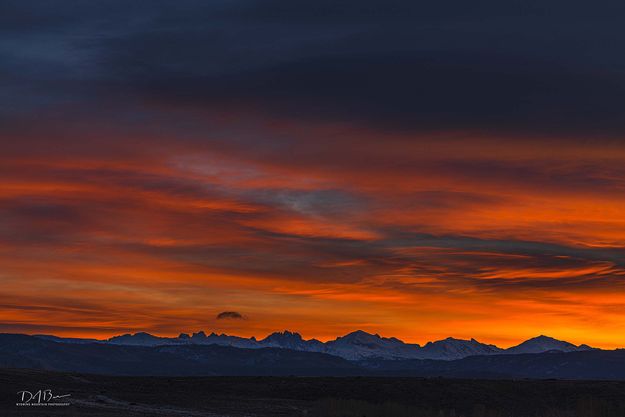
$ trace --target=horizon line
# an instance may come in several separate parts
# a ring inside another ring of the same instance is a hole
[[[406,344],[424,346],[428,343],[432,343],[449,339],[469,341],[472,339],[483,344],[495,346],[499,348],[506,349],[516,346],[524,342],[540,337],[545,337],[569,343],[578,346],[584,345],[604,350],[625,348],[625,346],[619,347],[600,347],[597,345],[584,342],[578,343],[562,338],[551,336],[544,333],[526,338],[522,338],[508,346],[483,341],[473,337],[465,338],[449,336],[431,340],[422,343],[414,342],[410,342],[394,336],[382,336],[379,332],[373,333],[360,329],[355,330],[324,340],[313,337],[307,338],[302,335],[299,331],[285,329],[269,332],[265,337],[257,337],[254,335],[248,337],[230,333],[212,331],[198,330],[195,332],[180,332],[176,335],[170,336],[164,336],[144,330],[126,331],[121,332],[109,337],[91,337],[69,336],[59,336],[53,333],[30,332],[14,333],[12,334],[22,334],[32,336],[52,336],[61,338],[92,339],[99,341],[106,341],[119,336],[145,333],[158,338],[174,339],[178,338],[182,334],[188,334],[191,338],[193,334],[203,332],[208,336],[212,334],[229,336],[250,339],[254,338],[256,341],[260,341],[276,333],[280,333],[289,332],[295,334],[299,334],[304,341],[317,340],[323,343],[329,342],[356,332],[362,332],[385,339],[389,339],[394,338]],[[5,334],[10,334],[13,332],[1,332]]]

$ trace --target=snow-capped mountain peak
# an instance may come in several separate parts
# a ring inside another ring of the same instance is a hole
[[[593,349],[590,346],[584,345],[577,346],[569,342],[563,341],[544,335],[541,335],[525,341],[518,345],[510,348],[504,352],[512,354],[535,353],[540,353],[550,351],[556,351],[569,352],[587,350]]]
[[[420,347],[417,345],[409,345],[398,339],[394,338],[386,338],[376,334],[371,334],[361,330],[358,330],[338,338],[325,344],[326,352],[332,354],[351,360],[355,360],[376,357],[388,359],[405,358],[414,358],[416,354],[414,351]]]
[[[469,340],[459,339],[449,337],[443,340],[433,342],[429,342],[422,348],[423,358],[434,359],[439,359],[450,360],[463,358],[468,356],[493,354],[502,352],[502,349],[495,346],[481,343],[473,338]]]
[[[291,332],[288,330],[281,332],[275,332],[266,337],[263,341],[268,341],[266,342],[275,341],[303,341],[302,337],[299,333],[295,332]]]
[[[296,332],[291,332],[286,330],[283,332],[275,332],[258,342],[262,347],[276,347],[306,351],[314,351],[319,352],[324,350],[324,344],[316,339],[304,340],[300,334]]]

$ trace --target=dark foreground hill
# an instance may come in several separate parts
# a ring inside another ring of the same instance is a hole
[[[296,351],[276,348],[246,349],[215,345],[161,346],[148,347],[138,346],[122,346],[99,344],[75,344],[59,343],[24,335],[0,334],[0,368],[18,368],[41,369],[115,375],[173,375],[182,376],[205,375],[304,375],[311,376],[334,375],[356,375],[362,373],[361,368],[356,364],[328,354]]]
[[[244,417],[461,417],[625,417],[625,382],[533,380],[529,381],[446,379],[440,378],[350,377],[127,377],[5,369],[0,371],[0,414],[4,417],[30,416],[99,417]],[[25,407],[16,405],[17,391],[28,390],[33,392],[50,388],[55,395],[70,395],[59,400],[67,406],[40,406]]]
[[[596,350],[569,352],[552,352],[533,354],[510,354],[473,356],[453,361],[437,360],[392,360],[374,359],[351,361],[329,354],[276,348],[249,349],[215,345],[185,345],[135,346],[89,343],[81,344],[57,342],[24,335],[0,334],[0,368],[19,368],[115,375],[158,376],[263,375],[332,376],[400,376],[507,379],[520,378],[543,379],[570,379],[625,380],[625,350],[605,351]]]
[[[562,352],[556,351],[537,354],[533,354],[474,356],[452,361],[414,360],[391,361],[387,360],[372,360],[360,361],[359,365],[371,371],[376,371],[380,374],[392,376],[406,376],[472,378],[508,379],[512,378],[547,379],[625,380],[625,349],[610,351],[596,350],[592,351]]]

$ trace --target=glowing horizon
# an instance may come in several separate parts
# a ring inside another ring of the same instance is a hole
[[[602,29],[625,37],[621,23],[605,18],[596,32],[579,34],[579,25],[590,25],[585,11],[569,10],[571,21],[552,39],[551,26],[532,14],[514,20],[497,7],[477,6],[459,21],[437,5],[400,5],[383,16],[359,2],[351,5],[355,14],[344,15],[331,4],[290,6],[276,1],[269,16],[250,3],[197,5],[188,8],[162,3],[149,10],[116,2],[95,12],[82,4],[32,7],[12,1],[2,51],[6,55],[0,113],[0,332],[47,333],[71,337],[100,337],[139,331],[170,335],[187,328],[252,337],[286,328],[323,341],[359,329],[419,344],[452,336],[507,347],[541,334],[602,348],[625,347],[625,132],[620,52],[605,44]],[[236,312],[246,318],[215,319],[219,312]],[[536,33],[549,34],[550,43],[536,42]],[[508,28],[505,45],[498,43],[503,26]]]

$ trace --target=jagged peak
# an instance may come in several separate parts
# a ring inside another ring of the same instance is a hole
[[[272,333],[265,338],[264,341],[283,340],[285,339],[290,340],[302,341],[303,340],[302,335],[296,332],[292,332],[288,330],[283,330],[285,331],[279,331]]]
[[[337,337],[335,340],[328,342],[331,345],[338,343],[374,345],[393,345],[397,347],[401,345],[405,345],[405,343],[399,339],[393,337],[391,338],[387,338],[383,337],[378,334],[372,334],[362,330],[357,330],[343,336]]]
[[[300,334],[296,332],[293,332],[287,330],[280,332],[280,331],[272,333],[272,335],[277,335],[289,337],[293,337],[293,336],[297,337],[301,337],[301,335]]]
[[[281,332],[274,332],[274,334],[280,334],[284,336],[296,336],[301,337],[301,336],[298,332],[294,332],[287,330],[285,330]]]
[[[204,331],[202,329],[201,331],[194,333],[193,332],[192,338],[205,338],[207,337]]]

